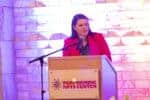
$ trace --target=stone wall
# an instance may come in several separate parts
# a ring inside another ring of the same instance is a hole
[[[14,75],[15,77],[14,70],[15,66],[14,59],[15,59],[14,54],[14,49],[13,38],[14,34],[13,27],[13,8],[12,4],[13,4],[11,0],[1,0],[0,3],[0,99],[5,100],[15,100],[16,98],[16,91],[17,91],[15,87],[15,82]]]
[[[94,20],[96,19],[96,21],[92,23],[92,28],[94,31],[103,32],[110,47],[112,53],[113,63],[118,75],[118,90],[119,100],[123,100],[126,95],[132,100],[150,100],[150,66],[150,52],[149,54],[150,46],[150,29],[149,31],[150,24],[148,23],[149,19],[149,2],[143,2],[132,7],[130,6],[124,5],[125,3],[121,1],[120,5],[116,4],[116,1],[110,3],[97,1],[97,3],[91,0],[84,0],[80,3],[78,2],[82,0],[71,0],[64,3],[63,0],[14,0],[14,13],[13,13],[15,25],[14,30],[15,31],[14,38],[15,69],[15,78],[17,94],[17,100],[38,100],[41,98],[41,94],[40,71],[40,66],[39,62],[37,62],[30,64],[29,63],[30,60],[41,55],[46,54],[62,47],[63,45],[63,40],[70,35],[70,24],[71,23],[67,24],[72,17],[72,15],[80,11],[85,13]],[[47,90],[43,97],[47,100],[49,99],[48,92],[48,77],[47,58],[45,58],[44,71],[44,90]],[[61,56],[61,51],[60,53],[51,56]],[[101,27],[101,23],[106,25],[105,27]],[[104,23],[102,19],[107,19]],[[87,13],[87,8],[91,8],[91,10],[89,9]],[[64,26],[68,28],[64,29]]]

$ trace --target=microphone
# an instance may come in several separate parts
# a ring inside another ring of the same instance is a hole
[[[81,37],[80,36],[79,41],[77,45],[77,49],[79,50],[82,50],[83,46],[83,38]]]
[[[79,36],[79,41],[77,45],[77,49],[79,50],[81,56],[82,55],[87,55],[89,51],[88,50],[88,46],[86,37],[82,36],[80,38]]]

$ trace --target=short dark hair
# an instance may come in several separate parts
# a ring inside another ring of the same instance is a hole
[[[85,19],[89,20],[89,18],[83,14],[79,13],[79,14],[74,15],[72,20],[71,29],[72,33],[71,37],[73,38],[78,37],[77,33],[74,29],[73,26],[75,26],[78,20],[81,19]],[[91,29],[89,29],[89,33],[87,34],[92,34]]]

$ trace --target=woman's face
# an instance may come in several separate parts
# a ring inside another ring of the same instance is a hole
[[[87,19],[79,19],[76,24],[76,25],[73,26],[74,29],[77,33],[79,37],[81,36],[85,36],[83,37],[87,36],[87,35],[89,31],[89,23]]]

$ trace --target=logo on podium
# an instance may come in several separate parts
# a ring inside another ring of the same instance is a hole
[[[59,90],[61,87],[61,81],[59,79],[55,79],[55,77],[51,83],[52,83],[52,88],[56,89],[54,90]]]

